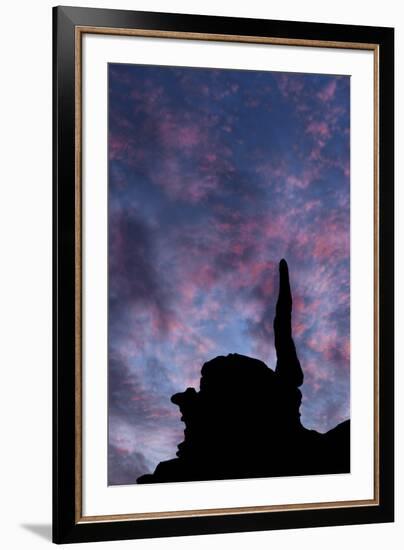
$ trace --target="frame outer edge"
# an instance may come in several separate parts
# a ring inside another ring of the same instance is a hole
[[[67,432],[67,456],[63,453],[66,445],[60,438],[61,428],[66,439],[66,424],[71,430],[71,417],[77,410],[62,388],[68,362],[60,351],[69,341],[61,324],[61,319],[66,325],[66,316],[60,317],[60,304],[69,305],[63,284],[68,276],[60,270],[67,265],[62,256],[66,245],[70,256],[72,244],[69,240],[70,220],[62,208],[63,200],[69,193],[62,185],[67,185],[69,177],[63,174],[63,164],[70,176],[69,160],[74,153],[69,150],[71,143],[71,121],[66,118],[72,99],[62,85],[63,79],[74,85],[74,67],[66,66],[66,61],[73,61],[70,57],[76,26],[88,25],[88,19],[93,20],[126,16],[132,20],[138,17],[140,22],[139,28],[158,29],[176,27],[180,33],[187,21],[193,21],[192,29],[215,20],[215,29],[237,20],[237,26],[249,25],[263,28],[277,24],[299,28],[298,35],[312,35],[316,29],[323,35],[342,32],[349,37],[356,30],[359,36],[369,32],[380,49],[379,75],[380,79],[380,181],[385,181],[380,190],[380,216],[383,221],[380,225],[380,264],[387,276],[380,275],[380,363],[384,357],[385,351],[393,341],[392,322],[394,291],[392,285],[395,273],[391,271],[394,253],[391,242],[394,229],[392,183],[386,185],[385,176],[393,181],[394,106],[392,102],[394,95],[394,30],[389,28],[350,26],[285,21],[281,22],[251,19],[154,13],[67,7],[53,7],[53,277],[53,450],[53,542],[60,543],[145,538],[212,533],[241,532],[274,529],[293,528],[393,521],[394,493],[394,454],[392,421],[394,410],[392,402],[393,373],[385,368],[381,377],[381,429],[385,440],[380,448],[381,488],[381,506],[344,509],[350,516],[344,517],[344,510],[315,510],[316,519],[312,519],[309,511],[288,511],[286,515],[274,513],[265,514],[226,515],[212,521],[213,516],[137,521],[136,531],[133,521],[78,524],[72,509],[71,480],[72,476],[71,433]],[[61,136],[61,120],[67,127],[69,137]],[[67,141],[68,154],[59,154]],[[73,435],[73,450],[77,444]],[[391,359],[391,349],[386,350]],[[209,519],[215,526],[208,526]],[[154,27],[154,19],[159,22]],[[390,92],[386,101],[386,91]],[[386,241],[390,245],[384,249]]]

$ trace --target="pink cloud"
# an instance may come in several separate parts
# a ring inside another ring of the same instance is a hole
[[[317,137],[319,136],[323,138],[329,138],[330,136],[330,129],[327,123],[325,122],[316,122],[312,121],[314,122],[310,122],[306,129],[306,132],[312,135]]]
[[[337,86],[337,84],[336,80],[331,80],[323,89],[318,92],[317,96],[321,101],[326,103],[330,101],[334,98]]]
[[[195,124],[186,124],[180,117],[172,115],[171,113],[166,113],[158,128],[160,141],[165,148],[169,150],[172,150],[180,148],[191,148],[200,145],[202,141],[206,139],[203,131]]]
[[[300,95],[304,88],[303,80],[298,78],[295,74],[279,73],[274,75],[275,76],[279,89],[283,97],[288,98]]]

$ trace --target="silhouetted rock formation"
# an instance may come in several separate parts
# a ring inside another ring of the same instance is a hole
[[[302,395],[299,389],[303,382],[303,374],[292,337],[291,326],[292,299],[290,290],[288,268],[286,261],[282,259],[279,265],[280,283],[274,327],[277,362],[275,372],[261,361],[238,354],[217,357],[203,365],[199,393],[193,387],[172,396],[171,401],[179,406],[185,426],[185,440],[178,445],[177,458],[159,463],[153,474],[146,474],[137,479],[137,483],[150,483],[243,478],[337,473],[350,472],[350,421],[345,421],[325,434],[306,429],[300,422],[300,408]]]

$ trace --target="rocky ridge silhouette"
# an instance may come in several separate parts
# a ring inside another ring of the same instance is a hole
[[[343,422],[324,434],[305,428],[300,421],[301,392],[299,388],[303,383],[304,377],[293,340],[291,327],[292,301],[287,263],[282,259],[279,265],[279,291],[274,322],[274,332],[277,361],[275,372],[260,360],[237,354],[219,356],[204,364],[201,371],[200,389],[189,388],[172,396],[171,401],[179,407],[185,424],[184,441],[178,445],[177,458],[160,462],[153,473],[143,475],[137,479],[137,483],[151,483],[325,474],[346,473],[350,471],[350,420]]]

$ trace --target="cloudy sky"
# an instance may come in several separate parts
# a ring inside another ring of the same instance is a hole
[[[198,390],[201,365],[215,356],[235,352],[255,357],[275,368],[272,326],[277,289],[277,262],[283,257],[288,261],[294,302],[293,317],[294,338],[304,373],[302,421],[305,426],[323,432],[349,417],[349,77],[285,73],[109,64],[109,484],[134,483],[139,475],[153,471],[159,461],[175,457],[176,445],[183,440],[183,427],[178,408],[169,401],[171,395],[192,385]]]

